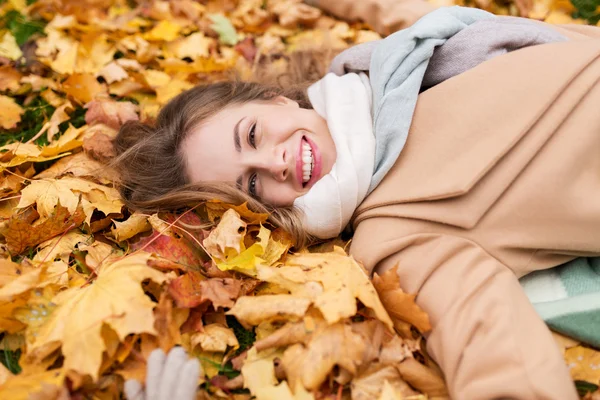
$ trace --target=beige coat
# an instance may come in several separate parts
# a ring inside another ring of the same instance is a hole
[[[577,399],[577,395],[564,362],[546,325],[537,315],[517,280],[531,271],[554,267],[577,256],[600,256],[600,27],[567,27],[558,29],[576,40],[526,48],[492,59],[420,94],[408,140],[394,167],[356,212],[352,223],[356,231],[349,251],[371,271],[382,272],[398,264],[401,284],[406,291],[417,294],[416,302],[429,314],[433,328],[427,339],[427,348],[444,372],[452,398],[469,400],[486,399]]]
[[[306,3],[315,6],[328,12],[339,18],[349,21],[354,21],[361,20],[367,23],[377,32],[385,36],[398,30],[403,29],[411,25],[417,20],[427,13],[432,11],[436,8],[425,0],[305,0]]]

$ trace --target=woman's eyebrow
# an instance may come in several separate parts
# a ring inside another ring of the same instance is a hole
[[[239,127],[241,123],[244,119],[246,117],[242,117],[236,124],[233,131],[233,136],[235,148],[238,153],[241,152],[241,142],[239,132]]]

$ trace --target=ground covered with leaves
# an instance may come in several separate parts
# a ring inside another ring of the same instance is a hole
[[[0,373],[0,399],[119,399],[126,379],[144,380],[148,353],[159,347],[166,351],[179,344],[202,363],[198,398],[321,399],[410,399],[443,398],[448,394],[441,374],[426,352],[421,334],[430,329],[427,315],[416,306],[413,295],[403,293],[394,270],[370,280],[363,268],[345,253],[346,243],[336,240],[290,254],[291,241],[286,233],[267,224],[267,215],[252,213],[246,206],[208,202],[180,214],[141,214],[125,208],[115,188],[119,174],[105,164],[115,156],[112,141],[123,121],[139,119],[152,124],[161,106],[179,93],[198,84],[237,77],[250,79],[266,64],[271,71],[285,71],[291,54],[340,48],[380,38],[364,24],[342,22],[296,0],[179,0],[146,2],[99,0],[0,0]],[[437,5],[459,4],[481,7],[496,13],[527,16],[555,23],[598,23],[600,15],[596,0],[518,0],[514,2],[434,0]],[[600,380],[600,353],[560,336],[559,342],[583,397],[592,398]],[[211,228],[196,228],[210,221]]]

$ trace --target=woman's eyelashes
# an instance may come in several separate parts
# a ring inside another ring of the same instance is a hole
[[[248,144],[255,149],[256,149],[256,124],[254,121],[250,127],[250,128],[248,132]]]
[[[251,175],[248,181],[248,192],[252,197],[257,198],[258,198],[256,187],[257,175],[256,173],[255,173]]]

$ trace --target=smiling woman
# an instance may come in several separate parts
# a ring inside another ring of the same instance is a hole
[[[203,182],[212,181],[229,182],[249,195],[270,205],[280,207],[291,206],[295,199],[305,194],[322,175],[329,173],[336,158],[336,150],[325,119],[312,109],[300,107],[299,103],[285,96],[280,95],[269,100],[256,100],[245,103],[228,106],[192,129],[183,140],[181,148],[185,162],[185,172],[189,182]]]

